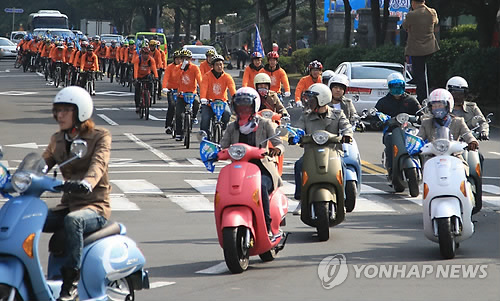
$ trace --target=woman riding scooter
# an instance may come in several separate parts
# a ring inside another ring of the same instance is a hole
[[[341,130],[343,137],[342,139],[344,143],[350,143],[353,133],[349,122],[342,111],[335,111],[327,105],[331,102],[332,94],[328,86],[321,83],[317,83],[310,86],[304,93],[302,98],[305,102],[306,109],[297,123],[297,127],[303,129],[307,136],[318,130],[325,130],[333,134],[338,135]],[[303,159],[301,158],[295,162],[294,170],[295,176],[295,199],[300,200],[301,196],[302,170]],[[300,201],[299,204],[293,213],[295,215],[300,215],[301,209]],[[292,138],[290,138],[288,143],[292,144]]]
[[[256,146],[261,142],[275,135],[275,131],[271,121],[264,119],[257,115],[260,107],[260,98],[258,93],[252,88],[248,87],[244,87],[237,90],[233,100],[233,108],[237,117],[236,121],[229,124],[221,140],[221,148],[228,148],[231,144],[240,143],[245,143],[249,145]],[[261,169],[261,189],[263,208],[265,216],[267,229],[270,236],[274,235],[271,230],[271,220],[269,206],[269,194],[278,187],[282,185],[280,177],[274,161],[269,157],[280,156],[284,151],[284,146],[281,141],[280,137],[269,139],[273,147],[268,149],[269,158],[267,156],[254,163]],[[267,140],[261,147],[268,148]]]
[[[61,271],[63,282],[59,300],[64,301],[78,299],[77,285],[79,279],[82,259],[83,237],[85,233],[97,231],[105,225],[111,214],[109,194],[110,188],[108,177],[108,165],[110,157],[111,143],[111,134],[105,128],[95,128],[94,122],[90,119],[93,111],[93,100],[87,91],[80,87],[71,86],[63,89],[55,96],[52,110],[54,118],[59,125],[59,131],[52,135],[49,145],[42,155],[49,169],[71,158],[70,149],[71,142],[77,138],[86,141],[88,148],[87,154],[81,159],[60,168],[65,183],[62,189],[64,193],[60,203],[49,211],[43,232],[55,232],[61,228],[65,228],[66,238],[65,250],[69,256]]]

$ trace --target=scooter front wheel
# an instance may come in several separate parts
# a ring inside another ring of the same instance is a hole
[[[232,227],[228,228],[223,228],[223,242],[224,256],[226,264],[229,270],[234,274],[241,273],[247,269],[249,264],[249,249],[245,245],[245,239],[246,227]]]
[[[317,219],[316,221],[316,225],[318,236],[320,241],[327,241],[329,238],[329,206],[328,202],[315,202],[314,204],[314,208],[316,215]]]
[[[447,259],[451,259],[455,257],[456,245],[455,241],[455,237],[452,230],[452,222],[450,216],[445,218],[437,218],[438,236],[439,244],[440,248],[440,252],[443,258]]]
[[[263,262],[267,262],[272,261],[276,258],[277,254],[276,250],[277,249],[273,248],[265,253],[259,254],[259,256]]]
[[[109,300],[118,301],[118,300],[125,301],[131,301],[135,300],[134,288],[131,280],[127,278],[122,278],[117,280],[109,282],[106,288],[106,293]]]
[[[10,300],[9,298],[12,292],[13,289],[14,291],[14,301],[21,301],[22,299],[16,291],[15,288],[12,287],[8,285],[2,284],[0,284],[0,300]]]
[[[419,185],[417,177],[417,172],[416,168],[408,168],[403,172],[405,172],[405,176],[408,183],[409,192],[412,197],[417,197],[419,194]]]
[[[346,212],[351,212],[354,210],[356,202],[357,192],[357,188],[356,181],[352,180],[348,180],[350,181],[346,181],[345,188],[345,196],[346,194],[345,200],[345,204]]]

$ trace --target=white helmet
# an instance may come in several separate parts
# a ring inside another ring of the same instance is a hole
[[[80,123],[85,121],[91,118],[93,111],[93,102],[91,97],[89,93],[84,89],[78,86],[70,86],[65,88],[64,88],[58,92],[53,101],[53,105],[58,104],[74,104],[77,108],[77,113],[78,119]]]
[[[312,85],[304,92],[306,98],[309,94],[311,96],[315,96],[316,97],[318,102],[318,106],[324,106],[331,102],[332,96],[331,90],[325,84],[321,83],[316,83]]]
[[[267,73],[258,73],[254,78],[254,86],[256,89],[257,84],[269,84],[270,87],[271,83],[271,79]]]
[[[344,74],[334,74],[330,79],[328,82],[328,85],[331,90],[333,84],[339,84],[345,86],[345,90],[347,90],[348,85],[349,87],[349,82],[348,77]]]
[[[330,70],[326,70],[322,72],[322,81],[324,84],[328,84],[329,79],[335,74],[334,71]]]
[[[454,76],[447,81],[446,88],[448,91],[457,90],[461,90],[465,92],[469,89],[467,81],[463,78],[459,76]]]
[[[240,105],[246,105],[248,106],[253,105],[253,108],[254,114],[258,112],[261,104],[260,101],[260,97],[257,91],[251,87],[242,87],[237,90],[233,98],[233,108],[236,114],[237,114],[237,107]]]
[[[439,114],[435,114],[435,113],[432,109],[432,104],[435,103],[442,103],[445,105],[447,113],[451,113],[453,109],[454,105],[454,99],[451,93],[445,89],[439,88],[434,90],[430,93],[429,98],[428,105],[431,112],[434,116],[435,117],[440,119],[444,118],[444,115]]]
[[[404,82],[404,79],[401,73],[397,72],[393,72],[395,73],[391,73],[387,78],[387,83],[389,84],[394,81],[398,81],[400,80]]]

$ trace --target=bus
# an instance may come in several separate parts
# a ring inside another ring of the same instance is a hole
[[[38,12],[30,14],[28,27],[32,30],[39,28],[50,28],[65,29],[69,29],[68,21],[68,17],[64,14],[60,13],[60,11],[56,10],[39,10]]]

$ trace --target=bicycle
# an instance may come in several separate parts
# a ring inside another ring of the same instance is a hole
[[[14,63],[14,67],[15,69],[19,69],[22,65],[23,61],[23,55],[21,51],[22,50],[19,50]]]
[[[132,64],[128,64],[128,71],[127,84],[129,88],[129,92],[133,92],[132,91],[134,76],[134,65]]]
[[[115,69],[116,59],[110,59],[109,61],[108,72],[110,75],[110,84],[111,82],[112,84],[115,73]]]
[[[184,126],[184,145],[188,150],[190,146],[190,135],[192,131],[192,117],[193,109],[192,111],[193,103],[195,98],[195,94],[193,93],[182,93],[183,99],[185,103],[185,108],[183,120],[184,120],[183,126]]]
[[[72,68],[73,68],[70,64],[66,63],[65,62],[66,67],[64,77],[64,83],[65,87],[69,87],[71,84],[72,72]]]
[[[138,79],[140,92],[140,103],[139,101],[140,116],[141,120],[143,117],[145,120],[149,120],[149,111],[151,104],[151,95],[149,87],[149,85],[151,85],[153,81],[150,76],[140,79]]]
[[[42,70],[43,69],[44,76],[46,81],[48,81],[49,73],[50,75],[49,60],[51,60],[47,57],[48,58],[44,58],[43,66]]]
[[[93,91],[94,91],[95,85],[94,79],[95,73],[94,71],[84,71],[84,72],[80,74],[84,76],[80,79],[84,81],[84,84],[82,86],[87,90],[90,95],[95,95]]]
[[[155,104],[156,104],[157,93],[157,89],[158,81],[159,80],[153,79],[152,90],[152,103]]]
[[[97,75],[101,81],[103,80],[105,71],[105,68],[107,60],[106,58],[99,58],[99,73]]]
[[[172,106],[169,105],[168,109],[173,109],[174,111],[174,113],[172,115],[172,123],[171,128],[172,126],[172,131],[171,135],[173,140],[175,137],[176,130],[175,113],[176,104],[178,97],[177,89],[171,89],[167,94],[167,99],[170,99],[170,95],[171,96],[174,102]]]
[[[225,110],[227,103],[219,99],[217,99],[210,102],[210,105],[213,112],[212,118],[210,120],[210,133],[211,141],[215,143],[219,144],[222,137],[222,133],[223,123],[221,119]]]
[[[58,87],[62,80],[62,66],[61,68],[62,61],[56,61],[55,64],[56,64],[54,76],[54,84],[56,88]]]

